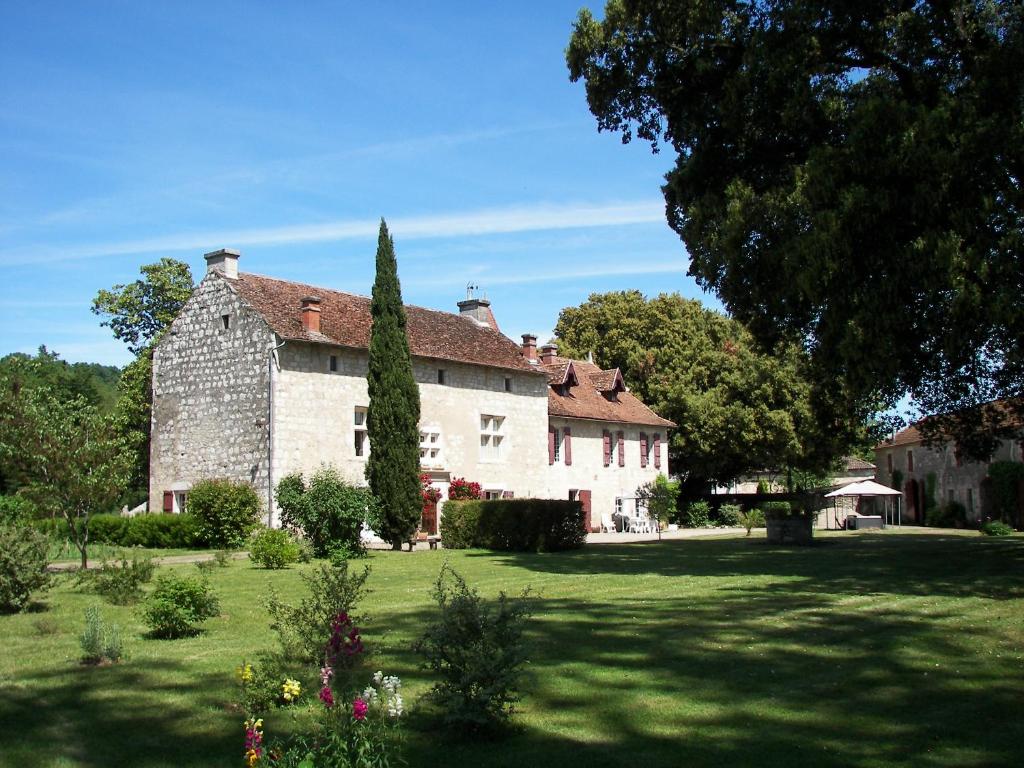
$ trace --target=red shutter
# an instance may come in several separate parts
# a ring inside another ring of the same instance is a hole
[[[648,464],[648,434],[640,432],[640,464],[641,468],[646,468]]]
[[[606,468],[610,465],[611,459],[611,433],[607,430],[603,430],[602,437],[603,435],[603,464]]]
[[[572,466],[571,435],[570,427],[566,426],[563,430],[564,437],[563,444],[563,449],[566,466]]]
[[[169,513],[173,512],[173,491],[163,491],[163,510],[165,513]]]
[[[549,465],[553,465],[555,460],[555,428],[550,426],[549,425],[548,438]]]
[[[660,434],[655,433],[654,438],[653,446],[654,454],[654,464],[655,468],[661,468],[661,460],[660,445],[661,441]]]
[[[618,431],[617,435],[618,465],[621,467],[625,466],[624,441],[624,431]]]

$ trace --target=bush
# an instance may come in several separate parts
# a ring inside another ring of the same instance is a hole
[[[486,500],[448,501],[444,507],[440,529],[445,548],[454,549],[477,547],[507,551],[559,551],[582,547],[586,534],[583,525],[583,513],[581,505],[577,501],[542,499],[495,499]]]
[[[983,534],[989,536],[1007,536],[1013,533],[1013,529],[1008,525],[1000,521],[989,521],[982,525],[980,529]]]
[[[765,520],[764,513],[760,510],[755,508],[745,511],[741,511],[739,515],[739,522],[747,531],[746,535],[750,536],[752,528],[765,526]]]
[[[255,534],[249,544],[249,558],[258,565],[267,569],[280,569],[298,561],[300,554],[300,547],[289,532],[279,529],[264,528]]]
[[[90,607],[85,610],[86,627],[80,638],[80,644],[83,652],[82,661],[91,664],[99,664],[105,660],[116,663],[123,657],[123,645],[119,628],[116,624],[106,625],[96,607]]]
[[[991,497],[994,516],[1005,522],[1015,520],[1017,513],[1018,489],[1020,483],[1024,481],[1024,464],[1010,461],[997,461],[990,464],[988,468],[988,474],[992,484]]]
[[[456,477],[451,480],[449,485],[448,494],[449,500],[476,500],[482,498],[482,489],[479,483]]]
[[[268,609],[272,619],[271,628],[278,633],[285,658],[321,662],[325,646],[331,634],[332,621],[342,612],[356,621],[355,607],[365,594],[365,582],[369,574],[369,568],[365,566],[361,572],[351,572],[345,561],[340,567],[324,564],[300,576],[310,593],[297,607],[282,602],[276,592],[271,588],[268,600]]]
[[[927,509],[925,517],[926,525],[933,527],[948,528],[965,528],[967,523],[967,511],[965,505],[956,501],[948,501],[936,507]]]
[[[196,518],[198,531],[203,540],[212,547],[229,548],[240,548],[258,524],[261,502],[252,486],[243,482],[235,483],[225,479],[203,480],[193,486],[188,495],[187,512]]]
[[[132,519],[113,514],[98,514],[90,517],[88,523],[90,543],[103,543],[118,546],[125,546],[128,528]]]
[[[794,514],[793,505],[788,501],[767,501],[760,504],[760,509],[765,518],[776,517],[788,517]]]
[[[731,527],[736,527],[744,525],[741,519],[743,511],[741,505],[731,504],[723,504],[718,511],[718,521],[722,526]]]
[[[139,546],[151,548],[193,548],[206,545],[199,518],[191,514],[171,514],[155,513],[139,515],[132,518],[126,518],[129,522],[122,542],[110,542],[128,546]]]
[[[44,589],[48,583],[49,576],[46,570],[47,563],[48,539],[29,526],[0,523],[0,612],[17,612],[27,605],[33,593]]]
[[[219,602],[206,581],[189,577],[166,575],[157,578],[156,587],[146,601],[143,613],[143,617],[155,637],[176,638],[195,633],[197,629],[195,625],[211,617],[218,615],[219,609]]]
[[[710,504],[705,501],[697,501],[691,503],[687,506],[684,518],[686,527],[693,528],[705,528],[710,526]]]
[[[282,511],[282,523],[298,528],[312,545],[317,557],[327,557],[333,548],[343,544],[353,551],[362,549],[360,535],[364,521],[375,520],[378,515],[378,502],[368,488],[354,486],[346,482],[334,468],[324,467],[313,475],[307,487],[301,474],[290,474],[277,484],[276,499]]]
[[[522,634],[529,611],[526,591],[519,599],[509,599],[503,591],[494,603],[485,603],[447,563],[442,568],[432,592],[441,613],[414,644],[414,650],[425,657],[424,666],[440,678],[427,695],[442,711],[443,722],[449,727],[477,731],[498,725],[509,718],[518,699],[517,693],[521,668],[527,659]]]
[[[142,584],[147,583],[151,580],[155,569],[152,559],[133,554],[130,562],[123,554],[119,563],[104,561],[99,569],[87,572],[86,578],[95,592],[114,604],[125,605],[137,600],[142,595]]]
[[[24,525],[28,524],[35,518],[38,511],[36,505],[28,499],[17,495],[5,495],[0,497],[0,524],[11,524]]]

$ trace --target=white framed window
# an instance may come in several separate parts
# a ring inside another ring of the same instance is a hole
[[[554,463],[558,463],[561,461],[562,455],[563,432],[560,428],[556,428],[553,433],[554,437],[553,439],[554,451],[553,458],[554,456]]]
[[[440,427],[434,426],[421,426],[419,437],[420,462],[423,467],[436,467],[443,465],[443,458],[442,453],[443,445]]]
[[[356,407],[354,410],[354,445],[355,456],[360,457],[364,457],[368,455],[369,449],[369,443],[367,433],[367,407]]]
[[[609,466],[610,468],[618,466],[617,455],[618,443],[617,434],[611,431],[609,453]]]
[[[482,461],[500,461],[503,455],[503,444],[505,439],[504,428],[505,416],[482,414],[480,418],[480,457]]]

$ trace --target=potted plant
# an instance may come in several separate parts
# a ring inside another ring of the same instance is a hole
[[[788,501],[770,501],[760,504],[765,518],[767,541],[772,544],[809,544],[812,540],[814,515]]]

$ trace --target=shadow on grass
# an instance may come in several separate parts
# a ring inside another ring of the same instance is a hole
[[[232,758],[240,754],[241,716],[225,717],[224,701],[209,692],[222,688],[223,683],[191,678],[187,687],[166,680],[184,674],[185,664],[161,660],[138,665],[131,662],[96,667],[68,661],[49,671],[20,678],[17,685],[6,685],[0,698],[0,765],[29,766],[61,764],[104,767],[206,766],[232,764]],[[236,719],[238,728],[230,728]]]
[[[915,541],[903,535],[894,547],[884,538],[861,537],[809,549],[778,549],[743,540],[627,545],[559,555],[503,555],[501,560],[544,573],[752,577],[727,580],[721,588],[685,594],[685,586],[659,592],[649,587],[637,596],[595,594],[539,601],[530,628],[531,658],[521,718],[524,729],[498,745],[445,739],[421,727],[411,737],[411,765],[574,766],[879,766],[883,765],[992,766],[1017,764],[1024,724],[1016,715],[1024,704],[1024,670],[1014,654],[1014,638],[991,631],[983,617],[964,618],[960,597],[1002,599],[1021,595],[1023,547],[963,539]],[[430,609],[377,617],[398,636],[414,636],[434,614]],[[415,659],[407,651],[399,663],[415,676]],[[921,603],[924,595],[941,598]]]

